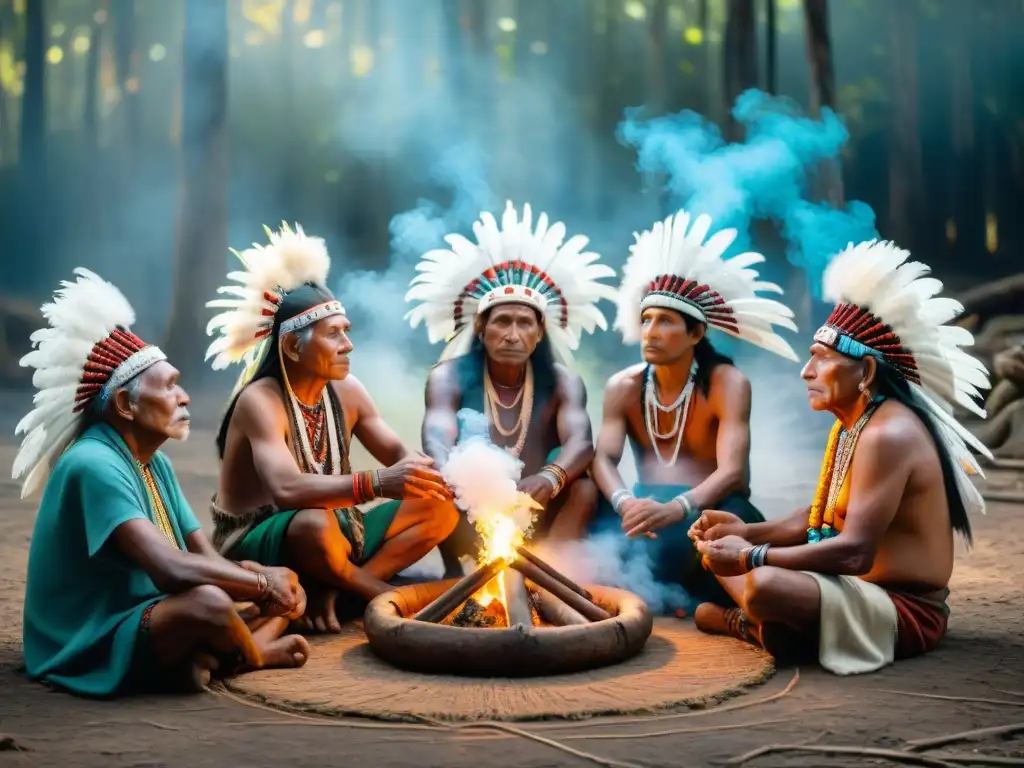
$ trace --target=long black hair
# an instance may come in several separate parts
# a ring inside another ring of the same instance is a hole
[[[972,542],[972,533],[967,511],[957,485],[954,460],[950,455],[942,438],[934,418],[913,394],[907,381],[891,366],[883,362],[877,364],[879,387],[879,394],[897,401],[909,409],[922,421],[936,448],[940,463],[951,523],[954,530],[963,536],[969,546]]]
[[[555,390],[557,383],[554,352],[546,332],[537,345],[530,359],[533,367],[534,387],[536,393],[548,398]],[[478,334],[474,333],[470,348],[464,355],[457,357],[454,361],[458,378],[464,390],[482,385],[483,376],[487,358],[485,348]],[[480,328],[487,323],[492,310],[488,310],[479,317]],[[534,309],[539,322],[544,322],[541,314]]]
[[[705,397],[709,396],[711,373],[718,365],[734,365],[734,360],[718,352],[711,341],[709,341],[706,332],[694,348],[694,358],[698,365],[697,375],[694,384]],[[692,331],[693,323],[700,323],[700,321],[680,312],[687,331]]]
[[[298,315],[315,306],[334,300],[333,294],[325,287],[306,283],[284,295],[278,310],[275,315],[272,330],[264,356],[256,372],[248,383],[269,377],[283,383],[283,378],[278,348],[281,323]],[[221,421],[216,440],[219,459],[223,459],[228,429],[237,401],[243,390],[239,390],[229,402]]]

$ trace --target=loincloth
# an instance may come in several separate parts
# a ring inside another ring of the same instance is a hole
[[[217,494],[211,498],[210,511],[214,526],[212,541],[213,545],[221,555],[226,557],[236,544],[244,538],[247,533],[276,513],[280,511],[274,504],[266,504],[246,513],[231,513],[219,507],[217,503]]]
[[[888,589],[853,576],[836,576],[804,571],[817,581],[820,591],[819,664],[837,675],[861,674],[875,671],[899,659],[930,651],[944,635],[948,613],[945,601],[949,591],[945,589],[923,594]]]

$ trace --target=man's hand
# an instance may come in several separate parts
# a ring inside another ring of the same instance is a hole
[[[517,490],[532,497],[542,508],[546,508],[552,497],[554,488],[551,482],[542,475],[531,475],[522,479],[517,486]]]
[[[453,495],[440,474],[433,467],[434,462],[430,457],[418,452],[409,455],[390,468],[379,470],[382,497],[390,499],[425,498],[433,498],[443,501],[451,500]]]
[[[718,576],[734,576],[746,573],[746,559],[745,550],[752,546],[748,541],[736,535],[727,535],[714,541],[696,540],[696,547],[702,554],[702,560],[705,566],[713,573]]]
[[[264,615],[273,616],[284,616],[291,620],[297,619],[304,614],[306,606],[306,595],[300,584],[296,573],[289,569],[280,567],[263,567],[261,571],[267,579],[268,589],[263,608]]]
[[[665,505],[650,499],[628,498],[622,502],[620,509],[622,520],[621,526],[627,537],[632,538],[639,535],[648,534],[680,522],[686,517],[679,502],[671,501]]]
[[[688,531],[688,536],[694,541],[711,541],[723,538],[727,536],[736,536],[746,539],[746,524],[737,516],[729,512],[721,510],[704,510],[700,516],[691,526]]]

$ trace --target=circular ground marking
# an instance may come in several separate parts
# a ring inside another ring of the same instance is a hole
[[[362,628],[356,622],[345,625],[341,634],[311,638],[312,653],[305,667],[297,670],[263,670],[236,677],[226,684],[237,693],[286,709],[335,716],[359,716],[393,720],[430,719],[457,720],[526,720],[546,718],[576,718],[599,715],[647,712],[680,705],[697,705],[718,701],[768,679],[774,672],[773,660],[767,653],[735,639],[703,634],[689,621],[659,617],[642,653],[620,664],[580,673],[532,678],[473,678],[405,672],[387,664],[372,653]]]

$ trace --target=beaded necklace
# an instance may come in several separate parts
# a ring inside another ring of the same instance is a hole
[[[524,382],[513,402],[507,406],[501,401],[485,364],[484,370],[485,408],[485,415],[494,426],[497,432],[504,437],[510,437],[518,433],[518,437],[514,446],[505,449],[518,459],[524,447],[527,437],[534,404],[534,381],[532,363],[528,362],[526,368]],[[522,405],[516,422],[509,430],[501,424],[501,410],[513,410],[522,400]]]
[[[838,419],[831,430],[823,461],[815,496],[808,518],[808,543],[813,543],[835,537],[840,533],[836,527],[836,506],[851,466],[855,447],[861,431],[883,401],[884,397],[875,397],[848,433]],[[845,519],[845,510],[838,515],[840,519]]]
[[[178,541],[172,524],[151,470],[149,466],[141,464],[136,458],[135,462],[143,478],[154,513],[155,523],[161,532],[173,547],[180,550],[181,546]]]
[[[351,473],[342,407],[329,383],[324,387],[316,404],[308,407],[298,399],[291,387],[284,361],[283,353],[278,343],[278,349],[285,397],[288,407],[290,434],[296,460],[302,472],[312,474],[346,475]],[[333,510],[347,520],[352,540],[352,558],[358,561],[362,559],[365,542],[365,515],[357,506]]]
[[[658,397],[653,365],[646,368],[643,395],[643,408],[646,429],[657,460],[663,466],[671,466],[675,464],[680,451],[699,363],[694,359],[691,365],[686,384],[674,402],[666,406],[661,403]],[[676,438],[671,458],[665,460],[658,445],[658,439],[668,440]],[[662,413],[673,413],[673,427],[667,432],[659,432],[659,418]]]

